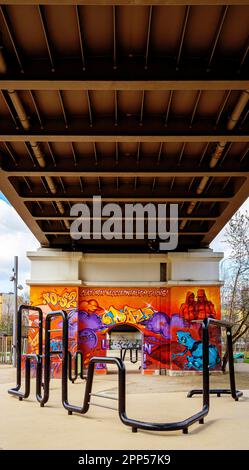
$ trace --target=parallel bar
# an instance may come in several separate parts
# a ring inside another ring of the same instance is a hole
[[[92,402],[89,402],[89,405],[99,407],[113,410],[118,412],[118,409],[110,406],[98,404],[94,402],[90,401]]]
[[[118,401],[118,398],[117,397],[113,397],[109,395],[103,394],[99,393],[101,394],[90,393],[91,396],[93,396],[101,398],[109,399],[113,400]]]

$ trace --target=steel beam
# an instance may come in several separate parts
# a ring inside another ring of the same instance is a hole
[[[204,5],[208,6],[215,5],[224,5],[224,0],[93,0],[77,0],[77,5],[101,5],[99,6],[108,5],[136,5],[140,6],[145,5],[161,5],[165,6],[172,5],[170,6],[195,5]],[[6,5],[12,4],[17,5],[38,5],[41,3],[40,0],[1,0],[1,4]],[[75,5],[75,0],[42,0],[42,5]],[[248,5],[248,0],[226,0],[226,5]]]
[[[244,90],[249,88],[249,80],[245,78],[231,78],[224,76],[220,78],[204,77],[201,79],[186,79],[179,77],[179,81],[165,77],[152,77],[149,79],[126,80],[121,78],[118,80],[110,74],[109,78],[101,79],[98,80],[95,76],[90,77],[85,75],[79,78],[79,73],[77,78],[63,78],[63,73],[55,79],[55,75],[42,78],[26,74],[18,78],[13,76],[1,77],[0,82],[0,89],[5,90],[11,89],[20,90],[57,90],[66,91],[70,90],[75,91],[89,90],[112,91],[164,91],[171,90],[175,91],[179,90],[188,91],[208,90],[212,91],[227,90]],[[193,72],[192,76],[196,76]]]
[[[209,168],[211,169],[196,170],[186,169],[179,170],[179,168],[175,170],[171,169],[169,171],[157,169],[145,171],[131,169],[131,170],[118,169],[114,171],[105,171],[98,167],[97,167],[95,171],[85,171],[77,168],[75,171],[57,169],[57,171],[40,169],[17,170],[16,168],[12,170],[6,170],[5,173],[10,177],[64,177],[73,177],[77,178],[81,177],[90,178],[95,178],[98,176],[102,178],[130,177],[153,178],[157,177],[164,178],[171,178],[176,177],[180,178],[193,177],[202,177],[206,176],[215,177],[236,177],[249,178],[249,171],[243,171],[243,169],[234,169],[228,170],[220,168],[215,169]]]
[[[18,195],[14,188],[6,176],[0,171],[0,189],[11,204],[12,204],[16,211],[40,243],[44,246],[48,246],[49,242],[46,236],[41,229],[39,225],[36,221],[31,215],[24,202]]]

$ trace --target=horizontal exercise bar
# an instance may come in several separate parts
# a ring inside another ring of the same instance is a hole
[[[91,397],[92,396],[103,398],[114,400],[118,401],[118,398],[117,397],[113,397],[109,395],[104,394],[102,395],[103,394],[98,394],[90,393]]]
[[[108,406],[99,404],[92,402],[88,402],[89,404],[90,405],[103,408],[110,409],[116,411],[118,411],[118,409],[113,407]]]

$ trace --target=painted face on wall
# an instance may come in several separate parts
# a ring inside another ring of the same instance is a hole
[[[79,342],[84,345],[84,348],[86,348],[90,350],[96,347],[97,343],[97,337],[94,331],[88,328],[86,328],[84,329],[79,331]]]

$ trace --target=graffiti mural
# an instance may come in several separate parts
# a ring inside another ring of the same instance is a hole
[[[157,370],[160,365],[161,354],[157,354],[158,347],[161,353],[161,347],[162,343],[169,342],[169,317],[168,312],[169,293],[168,289],[161,289],[157,288],[153,289],[115,288],[110,289],[106,288],[79,288],[79,343],[87,364],[92,356],[101,355],[105,356],[107,347],[111,348],[106,339],[108,333],[112,327],[121,324],[127,324],[136,327],[143,335],[143,361],[142,366],[143,370],[152,371]]]
[[[72,287],[59,287],[45,286],[41,287],[35,286],[31,288],[30,296],[32,305],[39,306],[42,310],[44,314],[44,322],[47,313],[62,309],[67,311],[69,320],[69,349],[73,354],[77,351],[78,345],[78,316],[77,312],[78,298],[78,288]],[[57,318],[51,321],[51,330],[57,330],[51,333],[50,349],[54,352],[51,357],[51,376],[55,378],[60,377],[61,371],[61,353],[56,354],[57,351],[61,351],[62,347],[62,333],[58,330],[62,330],[62,323],[61,319]],[[37,352],[38,342],[38,328],[29,329],[28,346],[28,352],[31,353]],[[38,320],[36,314],[32,313],[29,318],[30,326],[36,325]]]
[[[92,356],[105,356],[107,350],[112,348],[111,337],[112,328],[125,324],[137,329],[140,336],[142,355],[142,361],[141,368],[145,374],[164,369],[202,371],[202,355],[201,328],[199,323],[193,323],[194,320],[201,320],[206,317],[220,318],[220,306],[219,287],[211,286],[194,286],[188,287],[182,286],[166,288],[104,288],[37,286],[31,288],[31,297],[32,305],[40,306],[44,313],[44,320],[48,312],[63,309],[67,310],[69,317],[69,349],[73,353],[81,349],[84,357],[84,363],[86,368]],[[219,328],[213,326],[210,330],[210,343],[209,352],[211,369],[216,369],[220,367],[220,359],[221,349]],[[59,377],[61,366],[61,355],[55,351],[61,351],[61,332],[52,332],[51,337],[51,349],[56,353],[52,355],[52,376]],[[37,315],[31,314],[29,320],[28,352],[36,352],[38,343]],[[62,326],[61,320],[57,319],[52,322],[52,329],[60,330]],[[104,365],[98,364],[97,368],[99,372],[106,372]]]
[[[203,319],[209,317],[220,319],[220,297],[219,288],[214,286],[202,288],[194,287],[186,292],[183,288],[171,287],[171,309],[176,313],[172,313],[170,330],[171,328],[171,369],[180,370],[189,370],[202,371],[202,350],[201,327],[199,323],[191,323],[191,321]],[[216,326],[212,326],[209,332],[210,336],[209,353],[209,365],[211,370],[219,369],[221,361],[220,356],[221,352],[220,331]]]

